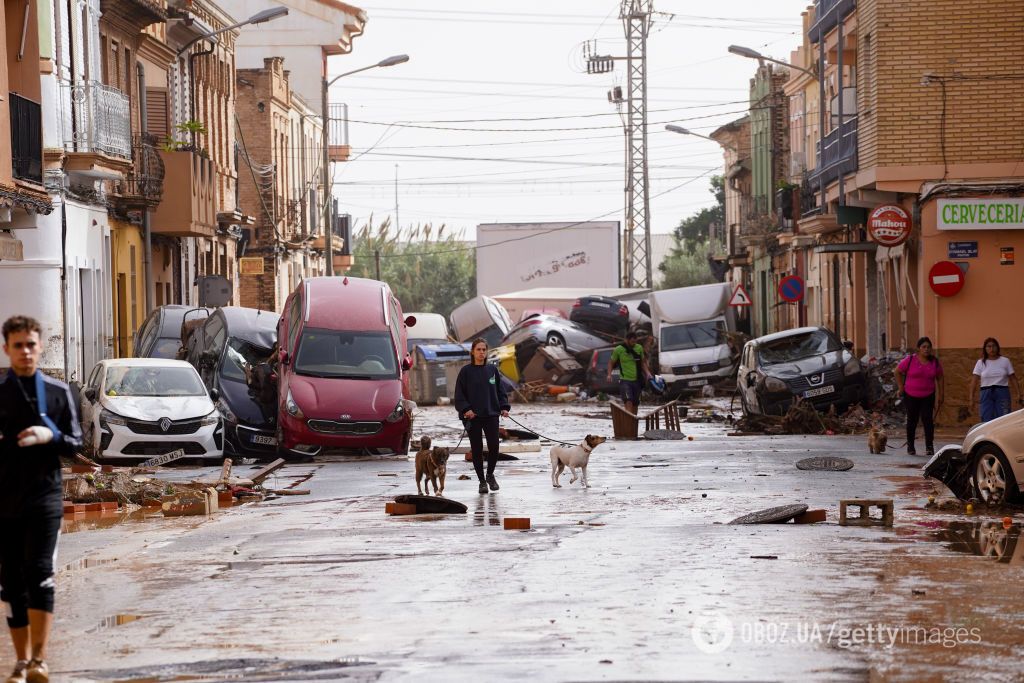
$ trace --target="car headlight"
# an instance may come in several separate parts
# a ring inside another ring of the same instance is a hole
[[[101,410],[100,417],[100,422],[101,428],[110,425],[127,426],[127,418],[116,414],[104,408]]]
[[[772,392],[781,392],[789,390],[786,383],[776,378],[770,376],[765,378],[764,385],[766,390]]]
[[[206,416],[201,419],[200,426],[207,426],[214,425],[218,424],[220,420],[220,413],[216,409]]]
[[[659,365],[659,369],[661,374],[673,374],[673,366],[667,365]]]
[[[389,423],[395,423],[401,421],[406,416],[407,412],[403,400],[399,400],[392,412],[387,416],[386,421]]]
[[[724,368],[729,367],[733,365],[733,361],[731,356],[727,356],[719,359],[719,367]]]
[[[217,402],[217,408],[225,420],[229,422],[238,422],[237,416],[233,412],[225,401],[223,399]]]
[[[301,419],[305,417],[302,411],[294,400],[289,388],[286,397],[285,406],[288,414],[293,417]]]
[[[851,358],[844,366],[843,370],[844,376],[848,376],[856,374],[861,372],[861,366],[859,360],[855,358]]]

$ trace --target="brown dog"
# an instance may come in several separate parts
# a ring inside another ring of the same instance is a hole
[[[415,463],[416,480],[418,493],[422,496],[421,478],[429,496],[429,482],[433,483],[434,493],[439,496],[443,495],[447,463],[451,449],[444,447],[437,447],[431,448],[431,439],[425,435],[420,440],[421,447],[416,456]],[[440,487],[437,485],[440,480]]]
[[[882,428],[877,425],[872,425],[868,434],[868,443],[869,449],[872,454],[880,454],[885,452],[887,441],[887,434]]]

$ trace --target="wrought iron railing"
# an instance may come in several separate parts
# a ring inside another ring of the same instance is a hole
[[[161,145],[157,137],[148,133],[142,133],[134,136],[132,140],[132,155],[133,169],[119,185],[119,194],[123,196],[143,198],[144,203],[155,206],[161,201],[164,183],[165,167],[160,151]]]
[[[820,41],[847,16],[856,9],[856,0],[815,0],[815,24],[811,26],[808,32],[808,36],[812,44]]]
[[[42,144],[41,105],[12,92],[8,95],[10,99],[10,128],[12,152],[13,177],[42,183]]]
[[[101,153],[126,159],[132,158],[132,138],[130,118],[130,105],[128,97],[118,89],[93,81],[62,85],[62,98],[65,105],[63,115],[63,136],[65,149],[70,152]]]
[[[347,104],[341,103],[334,103],[329,105],[329,121],[328,138],[330,147],[345,146],[349,145],[348,126],[348,115]]]
[[[823,141],[819,142],[816,150],[818,162],[812,173],[811,184],[817,186],[823,183],[827,185],[838,180],[841,175],[845,175],[856,171],[858,166],[857,151],[857,117],[854,116],[835,128],[826,135]]]

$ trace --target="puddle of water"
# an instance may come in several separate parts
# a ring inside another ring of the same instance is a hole
[[[159,508],[141,508],[129,513],[108,511],[91,513],[78,514],[73,517],[64,517],[62,521],[61,533],[73,533],[90,530],[110,528],[121,524],[145,521],[148,518],[163,518]]]
[[[87,632],[94,632],[108,629],[128,624],[144,618],[140,615],[122,614],[108,616],[102,619],[100,624]]]
[[[946,548],[954,552],[992,558],[999,563],[1024,567],[1024,542],[1021,538],[1021,524],[1004,525],[1003,520],[987,520],[965,521],[956,520],[940,523],[938,528],[932,532],[932,537]]]
[[[117,558],[99,558],[85,557],[77,560],[66,565],[61,568],[63,572],[79,570],[113,563],[117,561]]]

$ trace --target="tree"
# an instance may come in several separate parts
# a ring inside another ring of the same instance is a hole
[[[724,180],[722,176],[713,176],[710,180],[711,187],[709,191],[715,196],[716,206],[705,208],[690,216],[681,220],[673,232],[674,247],[658,267],[663,274],[662,287],[667,288],[685,287],[716,282],[716,277],[710,266],[710,254],[713,249],[712,236],[712,225],[722,226],[724,222],[724,203],[725,199]]]
[[[419,226],[405,238],[393,233],[390,220],[386,219],[375,230],[371,230],[372,218],[354,235],[353,264],[350,274],[357,277],[376,278],[375,252],[380,251],[380,280],[388,283],[406,311],[433,312],[448,317],[453,309],[476,296],[475,252],[457,234],[447,233],[444,225],[435,231],[431,225]]]

